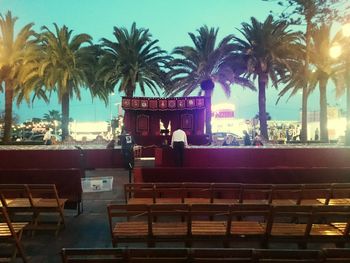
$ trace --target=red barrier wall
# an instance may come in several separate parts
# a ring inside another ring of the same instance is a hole
[[[166,167],[162,168],[134,168],[134,183],[153,182],[206,182],[229,183],[243,183],[262,184],[266,183],[277,184],[283,184],[318,183],[350,183],[350,168],[338,168],[334,167],[322,168],[305,168],[303,167],[283,168],[213,168],[182,168]]]
[[[257,167],[265,167],[324,167],[350,167],[350,148],[300,148],[296,147],[284,148],[247,147],[231,148],[219,148],[202,147],[198,148],[189,148],[185,149],[184,167]],[[156,167],[165,167],[174,166],[174,158],[171,148],[161,149],[163,148],[156,148],[155,153],[155,163]]]

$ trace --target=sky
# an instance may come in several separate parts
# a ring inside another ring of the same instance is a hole
[[[177,46],[192,45],[188,32],[194,32],[203,25],[219,28],[218,41],[229,34],[234,34],[240,37],[239,29],[242,22],[249,22],[252,15],[260,21],[264,21],[271,11],[278,14],[281,10],[277,3],[265,2],[261,0],[97,0],[0,0],[0,13],[4,14],[9,10],[18,18],[16,29],[18,30],[28,23],[35,22],[34,29],[39,32],[41,27],[45,25],[53,30],[53,23],[57,23],[60,27],[64,24],[76,34],[87,33],[93,37],[94,43],[98,43],[102,37],[114,41],[113,26],[130,28],[132,23],[136,21],[137,27],[148,28],[154,38],[159,40],[159,46],[170,53]],[[81,101],[72,100],[70,104],[70,117],[77,121],[107,121],[118,114],[118,110],[123,94],[119,94],[116,87],[115,93],[110,95],[111,101],[108,105],[96,98],[92,99],[89,92],[83,92]],[[224,103],[231,103],[235,105],[237,118],[251,119],[258,113],[258,93],[248,90],[236,85],[232,86],[231,97],[227,98],[222,91],[220,86],[216,84],[212,100],[213,104]],[[278,90],[272,87],[268,87],[266,96],[267,109],[273,120],[300,120],[301,93],[289,99],[287,95],[276,105]],[[52,94],[49,105],[37,99],[32,105],[27,105],[24,101],[18,108],[14,103],[14,111],[19,117],[21,122],[36,117],[40,118],[51,110],[61,110],[56,94]],[[345,96],[335,99],[335,88],[329,84],[328,93],[328,102],[330,106],[340,105],[340,107],[345,108]],[[319,94],[317,90],[309,97],[308,111],[319,111]],[[4,110],[4,94],[0,94],[0,111]],[[135,96],[142,96],[138,91]]]

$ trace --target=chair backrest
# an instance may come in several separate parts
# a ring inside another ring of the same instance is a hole
[[[15,198],[20,198],[24,200],[23,205],[27,206],[31,206],[31,201],[29,191],[27,185],[23,184],[0,184],[0,199],[3,206],[8,207],[8,204]]]
[[[221,220],[227,221],[229,216],[230,210],[230,205],[226,204],[192,204],[190,207],[190,212],[191,220],[218,220],[223,221]]]
[[[238,183],[214,183],[212,186],[212,198],[215,199],[230,199],[239,200],[241,195],[242,188],[242,184]]]
[[[272,185],[270,184],[244,184],[242,188],[240,199],[240,203],[242,203],[246,200],[250,199],[259,200],[265,200],[266,202],[270,202],[271,198],[272,189]]]
[[[302,193],[302,188],[300,184],[274,184],[273,186],[272,184],[272,189],[270,203],[271,203],[276,199],[288,199],[292,201],[296,204],[297,204],[300,199],[301,191]]]
[[[196,248],[191,250],[191,256],[192,260],[191,262],[199,263],[203,263],[226,262],[238,262],[243,263],[248,262],[252,262],[253,253],[253,249],[245,249],[239,248],[235,249],[233,248],[227,249],[213,248],[199,249],[201,248]]]
[[[333,183],[331,186],[331,198],[350,198],[350,183]]]
[[[333,224],[333,223],[338,224],[343,223],[344,227],[341,228],[344,236],[348,236],[350,231],[350,206],[336,205],[329,205],[327,206],[314,206],[312,210],[312,222],[310,223],[314,223],[317,224],[320,220],[321,219],[324,223]]]
[[[331,184],[303,184],[302,186],[302,190],[299,202],[298,201],[299,205],[304,199],[317,199],[322,198],[320,199],[325,199],[325,204],[327,204],[329,203],[329,199],[331,196]]]
[[[57,190],[55,184],[29,184],[27,185],[32,202],[32,205],[35,206],[35,202],[33,202],[33,198],[48,198],[56,200],[57,207],[59,207],[59,198]]]
[[[182,192],[183,187],[183,183],[156,183],[155,186],[155,203],[157,203],[157,199],[160,198],[177,198],[182,200],[183,202],[183,190]]]
[[[267,226],[267,234],[270,235],[272,230],[273,224],[280,223],[291,223],[300,224],[304,227],[303,231],[305,236],[309,235],[310,229],[310,225],[312,213],[312,206],[288,205],[282,205],[280,206],[271,206],[271,215],[268,221]]]
[[[150,198],[154,199],[154,194],[155,184],[151,183],[136,183],[138,184],[131,183],[127,183],[125,184],[124,185],[124,190],[125,202],[128,203],[128,200],[131,198]]]
[[[194,183],[192,182],[190,183],[184,182],[182,188],[184,198],[208,198],[209,200],[211,199],[212,189],[212,183]]]
[[[118,262],[122,263],[127,262],[127,253],[125,249],[117,248],[95,248],[91,249],[77,248],[63,248],[61,252],[62,258],[63,263],[79,263],[83,262],[96,263],[118,263]]]
[[[299,263],[301,262],[306,263],[314,263],[321,262],[320,259],[321,258],[319,250],[298,250],[288,249],[284,250],[280,249],[255,249],[253,253],[254,262],[274,263],[278,262]]]
[[[350,248],[324,248],[322,251],[323,257],[323,261],[321,262],[327,263],[331,263],[350,262]]]
[[[129,263],[181,263],[188,262],[189,249],[183,248],[178,248],[174,249],[170,248],[145,248],[147,249],[139,248],[133,248],[128,250]]]

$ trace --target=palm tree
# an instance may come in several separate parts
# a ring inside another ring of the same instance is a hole
[[[103,52],[100,62],[100,67],[97,74],[99,80],[103,80],[104,84],[113,87],[119,85],[118,92],[123,92],[127,96],[132,98],[138,85],[144,95],[147,86],[153,94],[159,94],[158,87],[164,88],[164,67],[169,58],[164,50],[157,46],[158,40],[152,40],[148,29],[137,28],[135,23],[133,23],[130,32],[125,28],[114,27],[115,42],[102,37],[101,44]]]
[[[55,110],[50,110],[48,113],[44,114],[43,119],[45,121],[50,122],[57,121],[61,121],[61,115],[59,111]]]
[[[234,37],[237,53],[245,61],[247,77],[258,78],[258,89],[260,132],[265,139],[268,139],[266,112],[266,96],[265,94],[269,79],[276,89],[279,83],[287,77],[290,62],[294,60],[297,51],[300,47],[298,42],[299,38],[299,34],[288,29],[288,24],[281,21],[274,21],[271,15],[262,23],[255,18],[251,17],[251,24],[246,23],[242,23],[242,28],[240,31],[244,38]]]
[[[330,57],[329,52],[332,46],[334,46],[340,38],[340,31],[332,40],[331,35],[331,25],[323,24],[319,26],[315,26],[312,32],[312,37],[310,53],[310,61],[315,68],[310,75],[310,91],[314,90],[318,84],[319,85],[320,99],[320,137],[321,141],[325,142],[329,141],[328,135],[327,118],[327,84],[330,79],[336,84],[337,83],[335,67],[335,61]]]
[[[180,93],[184,96],[188,96],[197,89],[200,88],[200,92],[204,92],[204,96],[211,98],[216,83],[220,84],[227,96],[230,96],[230,85],[234,82],[241,84],[243,86],[253,89],[255,88],[253,84],[245,78],[241,78],[237,73],[231,63],[233,47],[231,41],[234,37],[231,35],[227,36],[216,46],[218,29],[203,26],[197,30],[198,34],[188,33],[195,47],[187,46],[176,47],[173,51],[174,58],[170,63],[171,70],[167,73],[171,83],[166,90],[166,94],[172,96]],[[211,135],[211,107],[207,104],[206,111],[206,133]]]
[[[33,24],[31,23],[26,25],[15,35],[15,24],[18,18],[12,16],[11,12],[9,12],[4,16],[0,15],[0,91],[5,91],[5,104],[4,129],[3,142],[9,142],[11,138],[12,116],[12,105],[14,98],[16,95],[16,91],[22,83],[22,80],[18,76],[29,61],[35,57],[37,50],[36,44],[34,38],[35,33],[32,29]]]
[[[80,34],[72,36],[73,31],[64,26],[60,28],[54,23],[55,31],[51,31],[47,26],[42,27],[43,31],[40,36],[40,40],[42,47],[42,58],[38,69],[39,75],[44,85],[50,92],[54,91],[57,92],[59,100],[62,106],[62,139],[68,136],[69,111],[69,100],[75,95],[80,101],[80,88],[88,86],[87,71],[89,61],[93,61],[94,58],[90,48],[85,45],[90,45],[92,40],[91,36],[87,34]]]

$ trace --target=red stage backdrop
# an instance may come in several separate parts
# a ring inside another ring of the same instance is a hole
[[[125,111],[124,118],[124,127],[135,137],[136,143],[144,146],[153,145],[161,145],[165,139],[169,140],[171,133],[175,130],[179,128],[183,129],[186,133],[190,144],[201,145],[207,143],[207,138],[205,134],[205,121],[206,107],[210,107],[211,102],[209,97],[188,97],[166,98],[128,97],[122,97],[122,107]],[[169,135],[161,134],[160,127],[160,123],[161,121],[165,129],[169,129],[170,131]]]

